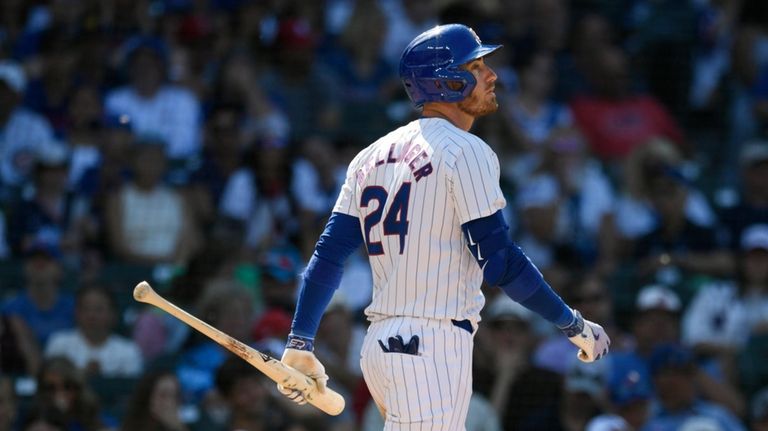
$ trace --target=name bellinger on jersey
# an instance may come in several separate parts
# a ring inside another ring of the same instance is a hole
[[[374,278],[373,301],[365,312],[374,321],[383,315],[419,316],[437,319],[456,318],[477,322],[484,302],[480,289],[483,275],[472,256],[464,251],[465,243],[460,225],[470,220],[491,215],[505,206],[506,202],[498,185],[500,172],[496,155],[482,140],[439,118],[422,118],[406,125],[381,138],[360,153],[350,165],[347,178],[333,211],[360,218]]]

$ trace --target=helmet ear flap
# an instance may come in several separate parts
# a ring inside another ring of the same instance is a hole
[[[452,91],[460,92],[464,89],[467,84],[466,82],[454,80],[450,80],[445,82],[445,85]]]
[[[426,102],[459,102],[468,96],[475,87],[476,81],[473,75],[467,71],[461,70],[440,69],[435,73],[425,74],[428,76],[418,76],[406,77],[402,79],[405,88],[411,98],[415,104],[420,105]]]

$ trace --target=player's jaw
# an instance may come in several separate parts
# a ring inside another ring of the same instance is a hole
[[[458,108],[465,113],[474,117],[480,117],[495,112],[498,108],[498,104],[494,90],[495,90],[495,86],[494,82],[489,84],[477,85],[473,90],[469,97],[458,103]]]

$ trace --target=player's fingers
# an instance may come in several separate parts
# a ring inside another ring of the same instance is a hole
[[[290,400],[300,405],[306,404],[306,400],[301,392],[297,390],[291,390],[290,394],[286,394],[286,395]]]
[[[316,381],[317,388],[319,393],[324,393],[326,389],[327,385],[327,382],[329,378],[326,373],[322,375],[313,379]]]
[[[298,391],[297,390],[294,398],[291,398],[292,400],[293,401],[299,405],[303,405],[307,403],[307,401],[304,397],[302,393]]]
[[[302,405],[306,403],[306,401],[303,395],[300,391],[293,389],[287,388],[277,384],[278,391],[292,401],[298,404]]]

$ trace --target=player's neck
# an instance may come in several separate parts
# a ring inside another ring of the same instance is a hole
[[[451,123],[455,126],[465,131],[469,131],[472,126],[475,118],[467,114],[457,108],[447,104],[433,103],[425,105],[422,111],[422,118],[441,118]]]

